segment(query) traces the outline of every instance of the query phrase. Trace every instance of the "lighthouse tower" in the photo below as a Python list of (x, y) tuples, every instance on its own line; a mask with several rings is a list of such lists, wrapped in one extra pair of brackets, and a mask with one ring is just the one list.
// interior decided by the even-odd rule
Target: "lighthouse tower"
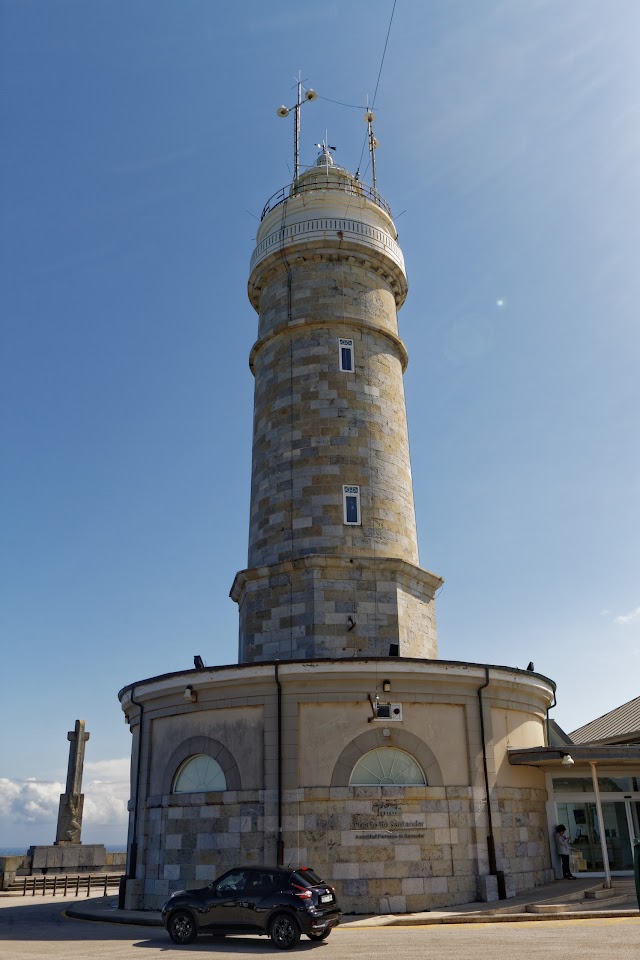
[(335, 162), (325, 146), (316, 163), (266, 203), (251, 262), (248, 295), (259, 316), (258, 336), (249, 356), (255, 383), (251, 501), (248, 568), (237, 573), (230, 594), (240, 607), (239, 662), (389, 656), (432, 658), (437, 656), (433, 595), (443, 580), (419, 566), (403, 379), (409, 357), (398, 332), (397, 313), (408, 293), (404, 262), (389, 208), (381, 196)]
[(508, 667), (437, 659), (433, 595), (443, 581), (419, 566), (403, 383), (408, 354), (398, 334), (397, 313), (408, 292), (404, 264), (390, 210), (377, 192), (337, 165), (326, 148), (315, 163), (266, 204), (251, 264), (248, 295), (259, 316), (258, 335), (250, 356), (255, 386), (250, 532), (247, 568), (237, 573), (230, 593), (240, 608), (240, 664), (183, 670), (134, 682), (118, 694), (132, 733), (131, 801), (124, 905), (129, 909), (160, 909), (174, 890), (196, 888), (242, 863), (309, 863), (332, 883), (345, 913), (406, 913), (510, 895), (554, 878), (544, 823), (552, 830), (559, 817), (547, 793), (550, 764), (561, 765), (562, 752), (548, 745), (548, 709), (555, 701), (555, 684), (535, 672)]

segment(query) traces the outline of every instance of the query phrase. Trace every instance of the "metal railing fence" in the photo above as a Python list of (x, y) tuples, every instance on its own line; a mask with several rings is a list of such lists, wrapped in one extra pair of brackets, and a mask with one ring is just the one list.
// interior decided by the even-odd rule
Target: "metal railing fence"
[(58, 895), (79, 897), (82, 892), (86, 897), (102, 895), (106, 897), (109, 886), (118, 888), (121, 874), (106, 874), (94, 875), (88, 874), (86, 875), (54, 875), (26, 876), (22, 878), (16, 878), (11, 888), (16, 892), (21, 891), (23, 896), (40, 894), (45, 895), (50, 894), (54, 896)]
[(375, 203), (391, 217), (391, 210), (388, 204), (374, 188), (362, 182), (350, 179), (338, 181), (319, 175), (313, 178), (308, 177), (301, 182), (296, 182), (285, 186), (271, 196), (267, 201), (263, 209), (260, 219), (262, 221), (269, 212), (290, 198), (302, 195), (308, 192), (319, 190), (329, 190), (338, 191), (356, 197), (363, 197)]

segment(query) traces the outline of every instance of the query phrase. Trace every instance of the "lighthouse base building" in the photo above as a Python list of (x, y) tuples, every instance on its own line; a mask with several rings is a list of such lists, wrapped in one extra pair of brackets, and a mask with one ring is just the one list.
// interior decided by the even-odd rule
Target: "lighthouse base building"
[(434, 597), (442, 579), (419, 565), (403, 381), (408, 355), (398, 331), (397, 312), (407, 295), (407, 281), (395, 226), (385, 201), (322, 151), (319, 161), (266, 204), (251, 263), (248, 295), (259, 316), (258, 337), (249, 357), (255, 386), (249, 549), (247, 567), (236, 574), (230, 594), (239, 607), (239, 664), (157, 676), (125, 687), (119, 697), (133, 736), (127, 875), (121, 900), (126, 908), (158, 909), (173, 890), (202, 886), (238, 864), (309, 865), (335, 886), (343, 911), (359, 913), (399, 913), (511, 896), (554, 877), (548, 839), (548, 783), (541, 767), (527, 765), (527, 750), (548, 748), (548, 709), (554, 701), (554, 684), (536, 673), (505, 667), (437, 659)]
[[(126, 883), (126, 907), (157, 910), (174, 890), (202, 886), (235, 865), (279, 862), (308, 865), (334, 885), (345, 913), (404, 913), (512, 895), (553, 879), (547, 833), (545, 775), (537, 768), (509, 765), (508, 749), (544, 744), (546, 711), (554, 696), (550, 682), (532, 673), (468, 663), (387, 658), (252, 664), (185, 672), (147, 680), (121, 692), (122, 705), (130, 716), (134, 740), (132, 817), (137, 819), (135, 876)], [(400, 710), (399, 719), (376, 718), (387, 705)], [(492, 823), (488, 817), (487, 780)], [(376, 688), (385, 700), (375, 701)]]

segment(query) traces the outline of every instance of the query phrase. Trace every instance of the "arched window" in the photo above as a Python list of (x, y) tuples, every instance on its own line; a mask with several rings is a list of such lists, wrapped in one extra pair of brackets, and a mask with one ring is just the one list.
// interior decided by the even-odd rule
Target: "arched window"
[(364, 754), (354, 766), (349, 782), (349, 786), (406, 785), (426, 785), (426, 778), (419, 764), (408, 754), (401, 750), (390, 747), (379, 747)]
[(225, 774), (215, 759), (203, 754), (200, 754), (189, 758), (181, 764), (175, 777), (173, 788), (173, 793), (195, 793), (215, 791), (223, 791), (227, 789)]

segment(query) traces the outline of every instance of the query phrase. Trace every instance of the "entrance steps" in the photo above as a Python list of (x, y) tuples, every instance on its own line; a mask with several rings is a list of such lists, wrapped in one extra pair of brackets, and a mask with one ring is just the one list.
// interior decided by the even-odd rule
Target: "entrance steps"
[(577, 890), (573, 892), (568, 892), (559, 897), (542, 902), (528, 904), (525, 908), (526, 912), (536, 914), (548, 914), (572, 912), (594, 909), (606, 909), (615, 904), (622, 904), (633, 900), (635, 905), (635, 887), (633, 883), (621, 881), (610, 888), (600, 886), (585, 890)]
[(520, 894), (510, 901), (504, 902), (499, 906), (492, 906), (482, 911), (484, 915), (501, 916), (506, 919), (508, 915), (540, 914), (587, 913), (611, 910), (638, 909), (634, 878), (619, 877), (614, 879), (613, 888), (605, 888), (601, 880), (584, 880), (579, 878), (575, 881), (561, 880)]

